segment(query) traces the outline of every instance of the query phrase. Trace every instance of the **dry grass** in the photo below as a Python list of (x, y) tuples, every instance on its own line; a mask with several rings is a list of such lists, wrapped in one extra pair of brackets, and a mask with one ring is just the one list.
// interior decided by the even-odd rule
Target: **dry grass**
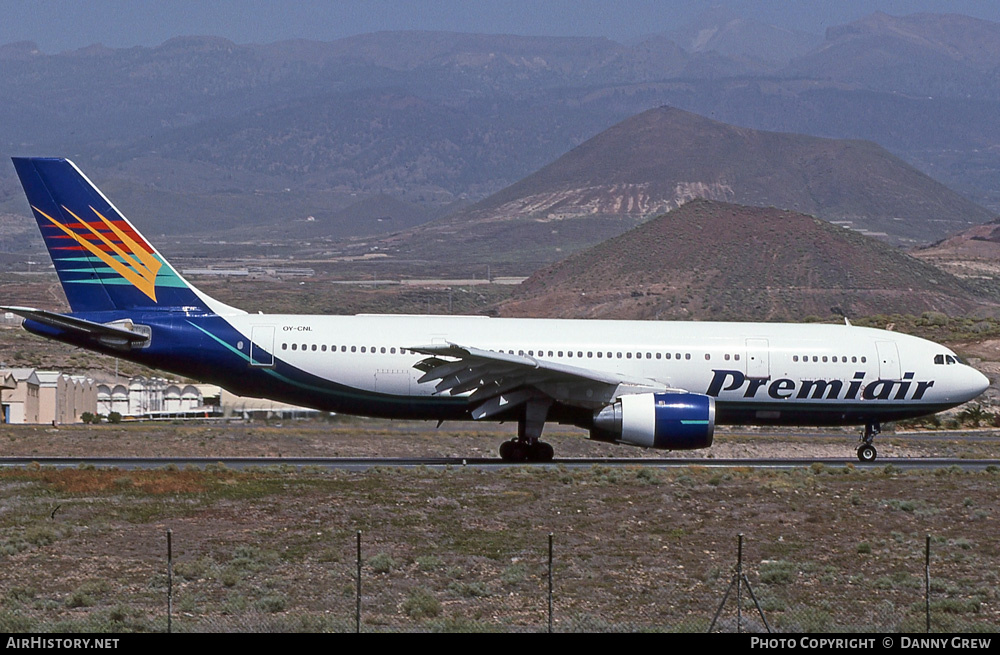
[[(705, 630), (720, 601), (735, 562), (736, 534), (746, 534), (746, 568), (773, 626), (785, 631), (922, 630), (924, 536), (932, 535), (933, 617), (935, 630), (996, 630), (1000, 623), (998, 516), (995, 504), (996, 471), (968, 473), (955, 469), (905, 474), (888, 466), (868, 471), (819, 465), (791, 472), (693, 467), (679, 470), (600, 467), (398, 469), (383, 467), (360, 472), (305, 470), (168, 470), (142, 471), (26, 469), (0, 472), (0, 625), (5, 631), (144, 631), (165, 630), (167, 529), (174, 535), (174, 630), (353, 631), (356, 533), (362, 531), (362, 613), (364, 630), (544, 630), (546, 625), (547, 541), (551, 532), (555, 545), (555, 630)], [(267, 427), (202, 425), (108, 426), (16, 431), (14, 446), (28, 446), (33, 436), (59, 434), (62, 448), (89, 447), (93, 453), (167, 440), (178, 454), (213, 452), (219, 456), (270, 441), (297, 452), (363, 449), (400, 454), (422, 449), (494, 448), (501, 432), (478, 436), (467, 430), (431, 431), (360, 421), (347, 425), (300, 424)], [(934, 453), (963, 447), (954, 438), (936, 443), (899, 436), (885, 439), (896, 451)], [(740, 437), (727, 441), (738, 449), (765, 442), (770, 449), (810, 448), (810, 442), (784, 442)], [(558, 449), (595, 447), (572, 433), (552, 433)], [(817, 440), (816, 449), (849, 449), (846, 436)], [(733, 629), (734, 606), (730, 605), (721, 628)], [(617, 448), (619, 455), (642, 452)]]

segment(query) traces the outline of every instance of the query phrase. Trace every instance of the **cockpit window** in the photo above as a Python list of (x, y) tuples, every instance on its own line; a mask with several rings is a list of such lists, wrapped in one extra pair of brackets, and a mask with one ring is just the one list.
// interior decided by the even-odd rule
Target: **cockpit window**
[(934, 363), (939, 365), (944, 364), (948, 365), (957, 364), (964, 364), (964, 362), (957, 356), (949, 354), (939, 354), (934, 356)]
[(957, 363), (957, 361), (955, 357), (951, 355), (946, 355), (945, 359), (947, 364), (953, 364)]
[(944, 364), (944, 356), (940, 354), (939, 355), (935, 355), (934, 360), (934, 364), (940, 365)]

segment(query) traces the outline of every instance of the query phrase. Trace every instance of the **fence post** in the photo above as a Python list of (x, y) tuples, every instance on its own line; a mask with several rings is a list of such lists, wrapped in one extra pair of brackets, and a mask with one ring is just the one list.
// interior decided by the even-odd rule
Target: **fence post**
[(168, 529), (166, 534), (167, 538), (167, 590), (167, 633), (170, 634), (172, 630), (172, 530)]
[(742, 562), (743, 556), (743, 533), (738, 533), (738, 555), (736, 568), (731, 581), (715, 614), (707, 632), (711, 633), (734, 586), (737, 590), (737, 632), (742, 633), (742, 589), (744, 584), (768, 633), (772, 631), (747, 577), (743, 572)]
[(358, 529), (356, 536), (357, 543), (356, 564), (357, 573), (356, 582), (356, 633), (360, 633), (361, 615), (361, 537), (362, 533)]
[(553, 544), (553, 533), (549, 533), (548, 538), (548, 633), (553, 633)]
[(930, 594), (930, 547), (931, 539), (930, 534), (926, 535), (925, 548), (925, 606), (926, 628), (926, 632), (930, 634), (930, 604), (929, 600)]
[(743, 570), (742, 566), (743, 550), (743, 541), (744, 535), (739, 532), (738, 539), (737, 578), (737, 634), (742, 633), (742, 590)]

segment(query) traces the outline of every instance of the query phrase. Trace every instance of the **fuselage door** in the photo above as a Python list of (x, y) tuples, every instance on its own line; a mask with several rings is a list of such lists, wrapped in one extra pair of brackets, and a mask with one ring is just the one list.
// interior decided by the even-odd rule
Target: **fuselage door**
[(746, 341), (746, 349), (747, 353), (746, 362), (746, 374), (748, 378), (766, 379), (770, 377), (769, 362), (769, 344), (767, 339), (749, 338)]
[(902, 378), (897, 346), (895, 342), (887, 341), (875, 341), (879, 363), (879, 378), (885, 380), (898, 380)]
[(273, 352), (275, 330), (275, 326), (253, 326), (252, 330), (250, 348), (250, 365), (256, 367), (273, 367), (275, 363)]

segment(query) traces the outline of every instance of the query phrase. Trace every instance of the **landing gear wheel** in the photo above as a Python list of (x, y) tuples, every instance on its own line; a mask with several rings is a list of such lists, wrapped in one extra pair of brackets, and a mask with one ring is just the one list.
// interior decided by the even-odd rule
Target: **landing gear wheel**
[(863, 462), (874, 462), (877, 457), (877, 451), (873, 444), (874, 439), (881, 431), (881, 427), (879, 421), (873, 421), (866, 424), (864, 431), (861, 436), (861, 444), (857, 450), (858, 459)]
[(550, 462), (554, 457), (554, 450), (552, 446), (545, 442), (537, 441), (533, 443), (529, 443), (516, 439), (512, 439), (501, 444), (499, 451), (501, 459), (506, 462)]
[(549, 443), (538, 441), (529, 446), (529, 453), (528, 460), (534, 462), (550, 462), (554, 457), (554, 449)]
[(514, 439), (502, 443), (499, 449), (499, 453), (502, 460), (508, 462), (513, 462), (524, 461), (527, 457), (527, 450), (518, 440)]

